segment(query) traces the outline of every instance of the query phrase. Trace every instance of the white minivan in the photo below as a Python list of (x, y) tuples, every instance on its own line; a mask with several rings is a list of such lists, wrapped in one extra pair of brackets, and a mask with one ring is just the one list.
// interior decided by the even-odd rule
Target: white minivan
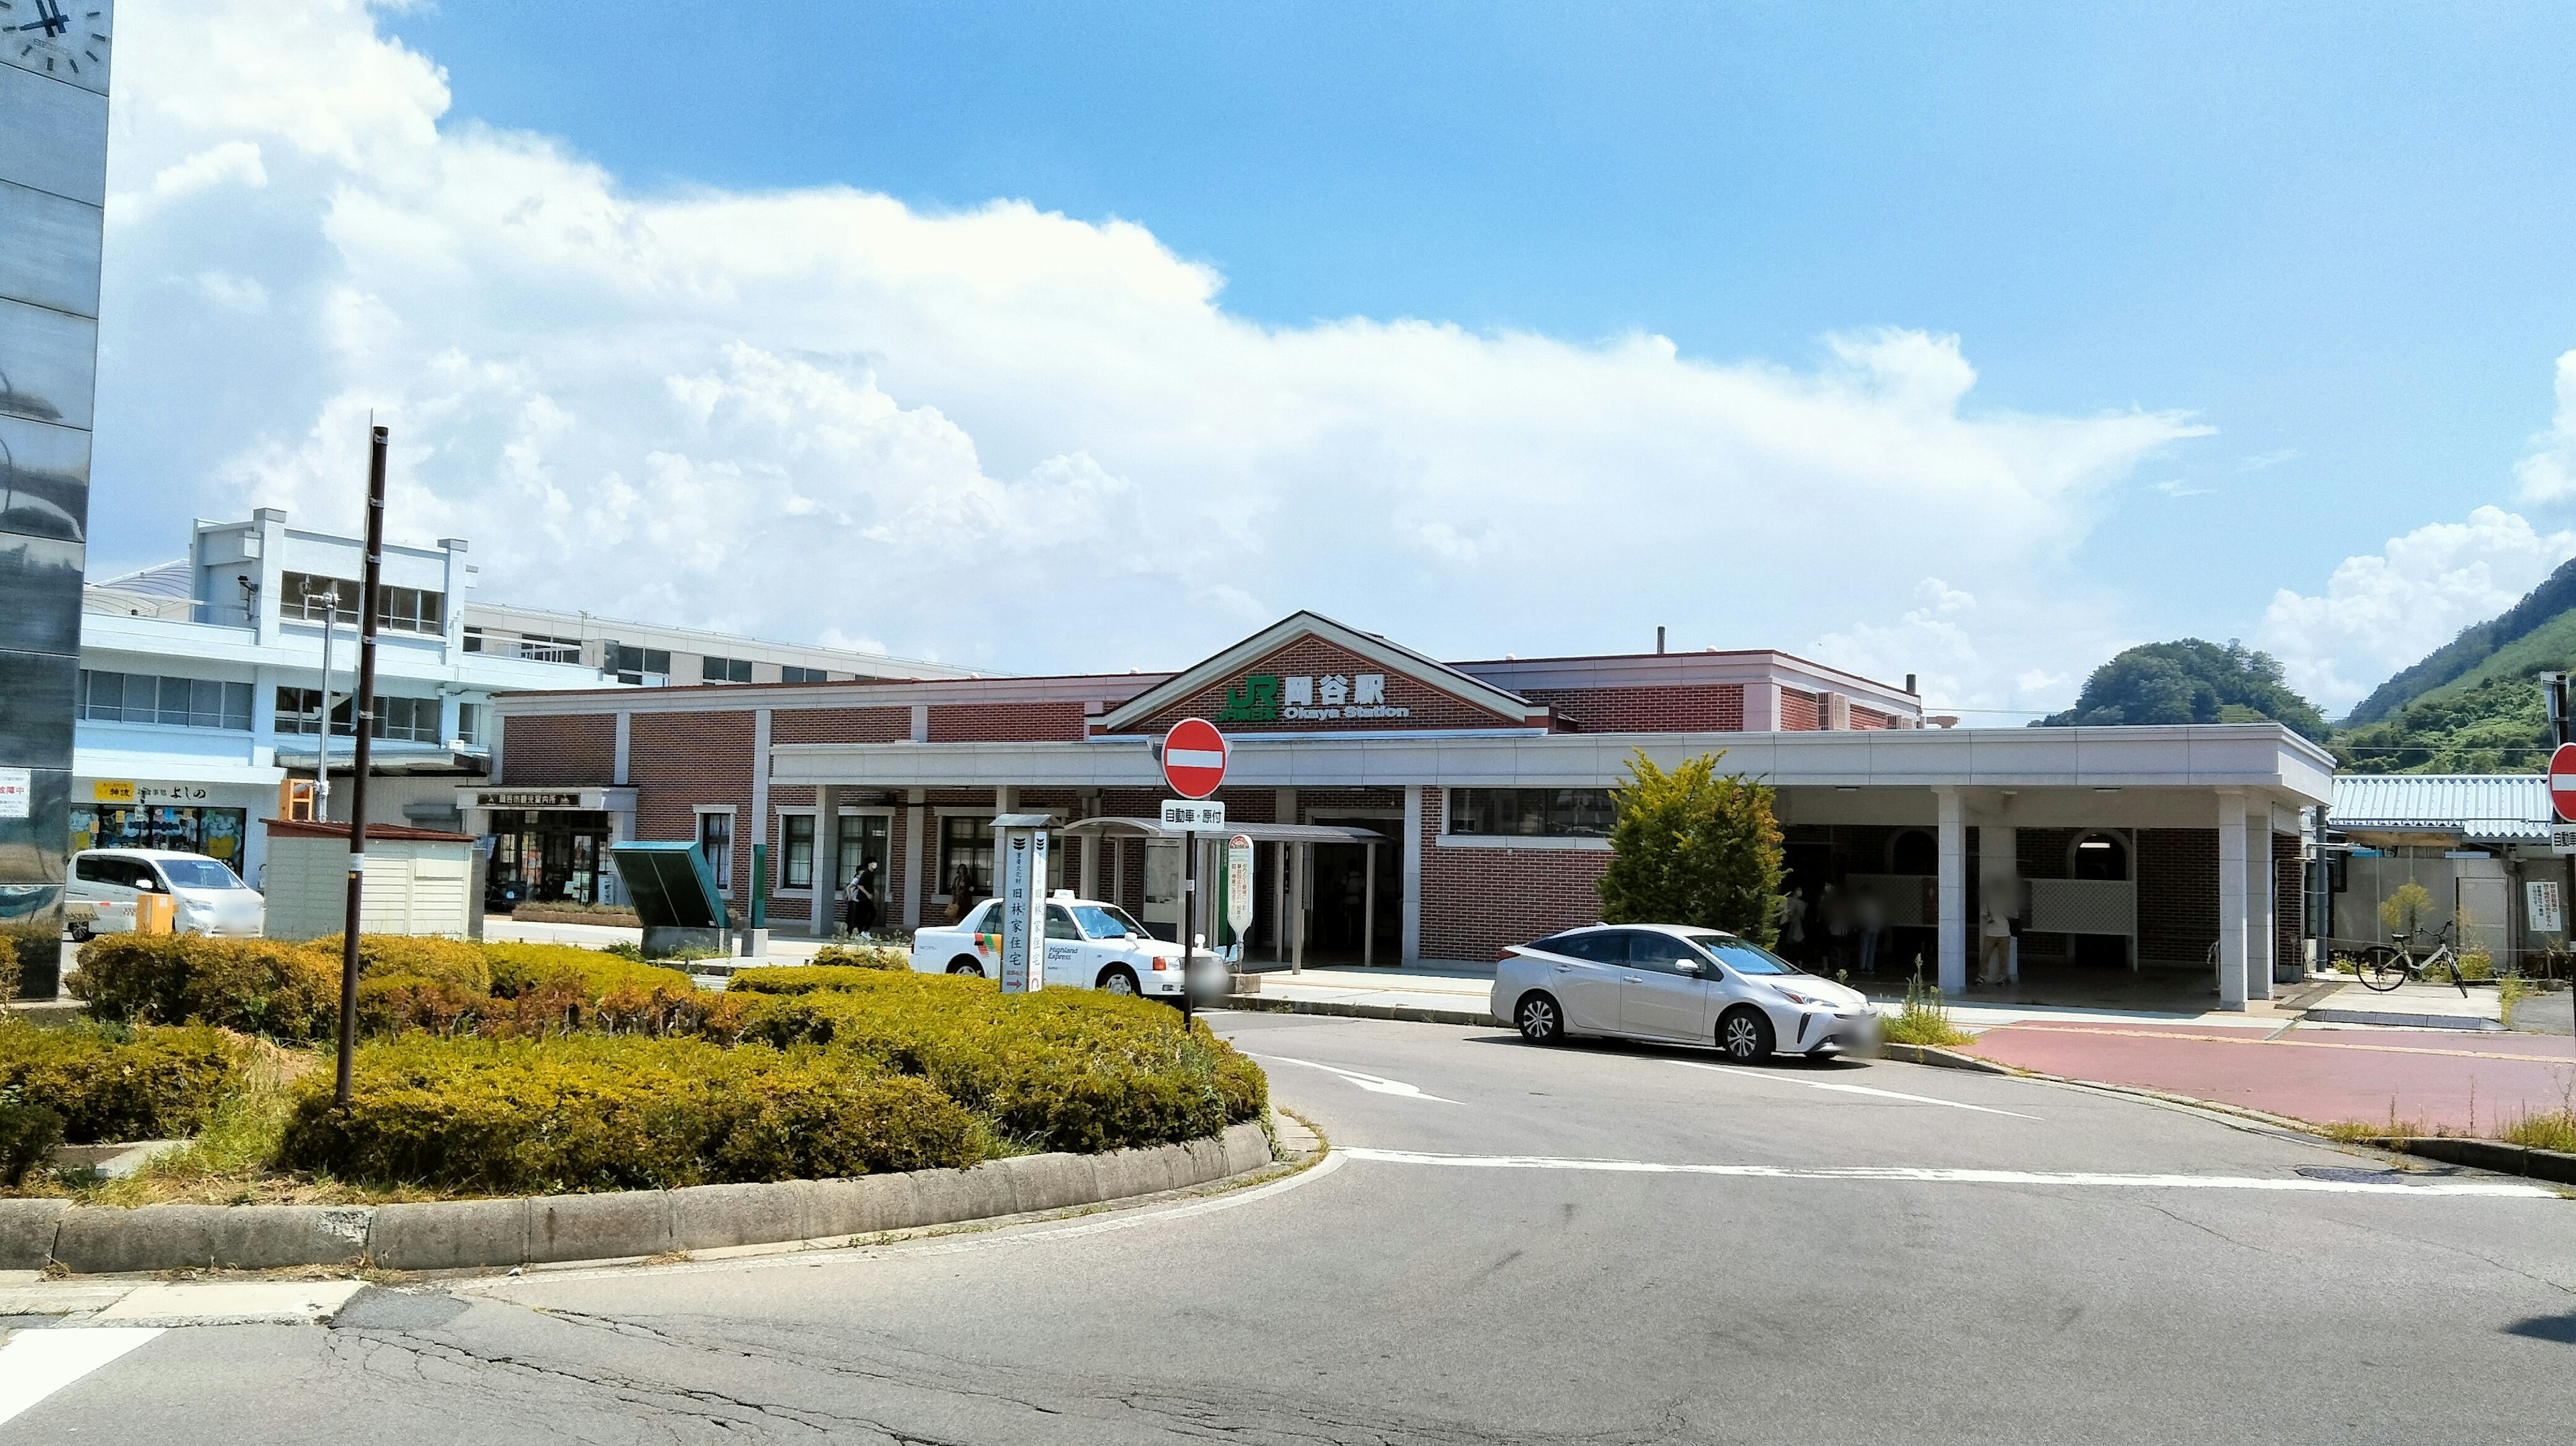
[(73, 856), (67, 901), (91, 906), (95, 921), (73, 925), (76, 937), (133, 930), (139, 897), (147, 893), (167, 894), (175, 900), (173, 928), (178, 933), (244, 937), (258, 937), (264, 928), (264, 900), (220, 860), (184, 851), (115, 848), (85, 850)]

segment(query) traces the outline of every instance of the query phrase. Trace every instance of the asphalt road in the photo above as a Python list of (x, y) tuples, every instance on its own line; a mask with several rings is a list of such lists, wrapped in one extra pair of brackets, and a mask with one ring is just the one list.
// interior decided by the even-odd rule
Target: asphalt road
[(2576, 1413), (2576, 1201), (2430, 1192), (2420, 1186), (2497, 1184), (2470, 1172), (2388, 1178), (2374, 1161), (2311, 1141), (2105, 1093), (1898, 1064), (1723, 1070), (1709, 1054), (1618, 1047), (1526, 1048), (1498, 1030), (1237, 1014), (1216, 1022), (1269, 1063), (1276, 1096), (1326, 1128), (1340, 1160), (1257, 1195), (858, 1251), (535, 1276), (361, 1296), (334, 1326), (171, 1329), (0, 1426), (0, 1443), (121, 1440), (259, 1442), (723, 1441), (1445, 1443), (1881, 1440), (2564, 1442)]

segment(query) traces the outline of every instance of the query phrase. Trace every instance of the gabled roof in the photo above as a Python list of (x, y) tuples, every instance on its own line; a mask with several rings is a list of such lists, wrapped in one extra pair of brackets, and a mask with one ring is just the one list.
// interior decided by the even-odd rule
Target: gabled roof
[(2547, 841), (2554, 816), (2545, 775), (2368, 775), (2340, 774), (2335, 777), (2327, 826), (2345, 832), (2453, 833), (2465, 840), (2489, 842)]
[(1303, 637), (1319, 638), (1477, 707), (1516, 720), (1546, 712), (1521, 695), (1498, 688), (1452, 666), (1310, 611), (1301, 610), (1215, 655), (1185, 669), (1105, 714), (1096, 722), (1104, 731), (1131, 727), (1215, 685)]

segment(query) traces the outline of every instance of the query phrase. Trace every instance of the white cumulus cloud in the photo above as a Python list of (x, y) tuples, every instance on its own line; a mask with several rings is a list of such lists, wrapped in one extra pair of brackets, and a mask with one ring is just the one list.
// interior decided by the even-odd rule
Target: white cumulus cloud
[(2392, 540), (2378, 553), (2348, 557), (2333, 571), (2322, 594), (2306, 595), (2285, 588), (2275, 594), (2256, 635), (2258, 645), (2283, 659), (2289, 684), (2334, 716), (2344, 712), (2390, 675), (2452, 639), (2462, 628), (2503, 612), (2576, 551), (2576, 531), (2540, 532), (2525, 516), (2482, 505), (2463, 522), (2427, 524)]
[(2559, 356), (2555, 370), (2555, 414), (2552, 429), (2533, 439), (2532, 450), (2516, 466), (2522, 499), (2528, 502), (2542, 503), (2562, 501), (2576, 495), (2576, 349)]
[[(394, 531), (472, 539), (488, 597), (803, 639), (870, 639), (901, 651), (1024, 669), (1181, 664), (1286, 611), (1308, 606), (1453, 656), (1641, 647), (1657, 622), (1724, 646), (1775, 645), (1831, 628), (1824, 650), (1881, 672), (1928, 671), (1963, 699), (2011, 697), (2034, 667), (2088, 666), (2104, 631), (2066, 630), (2052, 591), (2108, 492), (2157, 451), (2205, 429), (2169, 411), (2037, 416), (1983, 402), (1960, 339), (1904, 327), (1830, 337), (1813, 366), (1692, 358), (1655, 334), (1572, 340), (1397, 318), (1263, 326), (1226, 310), (1218, 271), (1176, 256), (1140, 224), (1071, 218), (1015, 198), (938, 214), (854, 187), (642, 192), (555, 140), (450, 121), (444, 72), (381, 34), (357, 0), (131, 0), (121, 7), (114, 192), (169, 199), (120, 207), (111, 226), (98, 474), (107, 545), (135, 557), (172, 551), (165, 519), (283, 504), (311, 525), (352, 527), (369, 413), (395, 433)], [(1980, 625), (2008, 645), (1979, 647), (1963, 631), (1972, 593)]]

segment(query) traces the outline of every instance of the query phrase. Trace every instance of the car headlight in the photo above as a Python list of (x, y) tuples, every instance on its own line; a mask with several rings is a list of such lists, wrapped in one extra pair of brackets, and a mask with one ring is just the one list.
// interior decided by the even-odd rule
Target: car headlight
[(1774, 986), (1776, 992), (1792, 1003), (1807, 1007), (1832, 1007), (1831, 1002), (1819, 996), (1805, 993), (1779, 986)]

